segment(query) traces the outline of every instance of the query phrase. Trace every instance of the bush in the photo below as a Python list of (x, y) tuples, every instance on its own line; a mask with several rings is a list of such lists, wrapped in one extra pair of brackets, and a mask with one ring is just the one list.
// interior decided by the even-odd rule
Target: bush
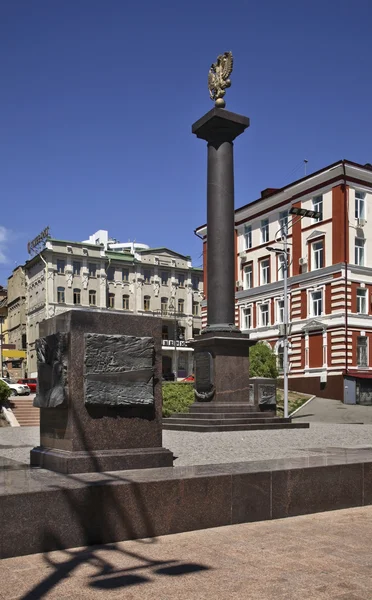
[(162, 384), (163, 402), (162, 411), (163, 417), (168, 417), (174, 413), (185, 413), (189, 412), (189, 407), (194, 401), (194, 384), (191, 382), (167, 382)]
[(4, 382), (5, 381), (0, 380), (0, 406), (6, 404), (9, 397), (11, 396), (12, 392), (8, 385)]
[(276, 360), (276, 356), (272, 349), (267, 346), (264, 343), (260, 342), (251, 347), (249, 355), (250, 361), (250, 365), (249, 372), (251, 377), (259, 377), (278, 378), (278, 372)]

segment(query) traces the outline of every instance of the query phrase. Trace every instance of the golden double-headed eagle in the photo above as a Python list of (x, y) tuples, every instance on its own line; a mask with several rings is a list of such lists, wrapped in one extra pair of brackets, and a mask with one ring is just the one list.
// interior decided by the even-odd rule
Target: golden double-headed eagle
[(208, 75), (208, 86), (211, 99), (215, 102), (215, 107), (224, 108), (226, 104), (224, 98), (226, 91), (231, 85), (231, 82), (229, 78), (233, 69), (233, 56), (231, 51), (230, 51), (218, 56), (216, 62), (211, 65)]

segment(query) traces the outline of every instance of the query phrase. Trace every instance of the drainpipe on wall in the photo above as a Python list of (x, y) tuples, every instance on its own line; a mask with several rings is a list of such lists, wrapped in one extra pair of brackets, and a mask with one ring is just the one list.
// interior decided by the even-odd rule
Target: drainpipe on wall
[(343, 159), (344, 189), (343, 191), (344, 195), (345, 225), (344, 228), (344, 252), (345, 274), (345, 336), (346, 346), (345, 369), (345, 375), (348, 376), (348, 293), (348, 289), (347, 285), (348, 277), (347, 273), (348, 267), (347, 257), (348, 231), (349, 220), (348, 199), (346, 177), (346, 173), (345, 162)]

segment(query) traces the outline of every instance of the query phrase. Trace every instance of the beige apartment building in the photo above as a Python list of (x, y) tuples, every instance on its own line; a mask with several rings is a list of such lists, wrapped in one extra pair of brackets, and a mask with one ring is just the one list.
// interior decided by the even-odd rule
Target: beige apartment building
[(124, 244), (109, 239), (107, 231), (101, 230), (83, 242), (72, 242), (48, 238), (44, 249), (25, 264), (23, 268), (26, 284), (27, 371), (29, 376), (36, 376), (36, 363), (35, 342), (39, 335), (39, 325), (44, 319), (72, 309), (95, 309), (120, 311), (162, 317), (163, 357), (163, 375), (170, 380), (173, 375), (183, 379), (193, 372), (193, 350), (186, 343), (201, 331), (201, 303), (203, 299), (203, 269), (193, 267), (190, 258), (163, 247), (155, 248), (131, 242)]

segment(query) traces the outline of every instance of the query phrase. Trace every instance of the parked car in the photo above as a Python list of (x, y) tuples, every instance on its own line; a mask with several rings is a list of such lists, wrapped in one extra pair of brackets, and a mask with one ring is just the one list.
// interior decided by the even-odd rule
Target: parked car
[(30, 389), (28, 385), (20, 384), (16, 382), (9, 378), (0, 377), (0, 379), (6, 383), (10, 388), (12, 391), (12, 395), (16, 396), (19, 395), (30, 395)]
[(30, 389), (31, 393), (36, 393), (37, 385), (37, 379), (35, 378), (25, 378), (17, 380), (19, 381), (16, 382), (20, 384), (27, 385)]

